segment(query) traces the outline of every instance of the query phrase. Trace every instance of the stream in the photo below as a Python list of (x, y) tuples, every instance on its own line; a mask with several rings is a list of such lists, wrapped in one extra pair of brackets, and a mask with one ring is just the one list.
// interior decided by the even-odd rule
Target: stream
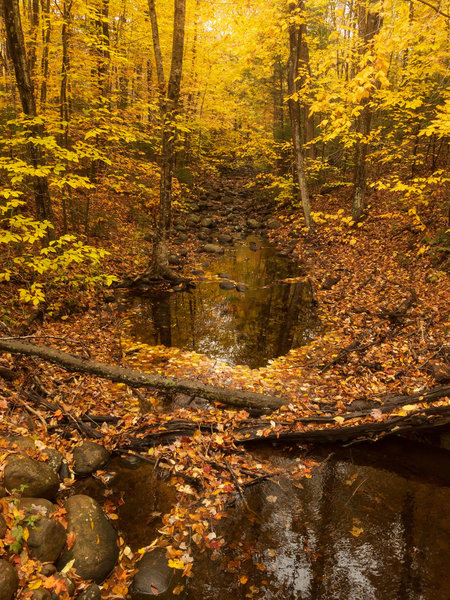
[[(223, 600), (252, 598), (270, 600), (448, 600), (450, 596), (449, 570), (450, 560), (450, 437), (449, 433), (419, 441), (395, 438), (345, 449), (335, 447), (314, 449), (309, 457), (318, 461), (321, 466), (312, 469), (311, 477), (294, 481), (289, 475), (304, 455), (300, 449), (269, 447), (251, 451), (280, 466), (285, 475), (277, 481), (269, 480), (245, 491), (246, 506), (241, 500), (216, 527), (217, 536), (223, 535), (227, 542), (226, 548), (216, 555), (206, 552), (196, 557), (193, 578), (188, 581), (184, 597), (190, 600)], [(240, 246), (228, 248), (224, 255), (205, 258), (197, 288), (189, 293), (169, 293), (135, 298), (128, 307), (129, 333), (134, 339), (151, 345), (162, 344), (196, 351), (232, 364), (245, 364), (255, 368), (299, 345), (308, 343), (321, 329), (309, 287), (304, 281), (280, 282), (299, 275), (298, 268), (271, 245), (257, 238), (247, 238)], [(115, 458), (108, 468), (111, 475), (107, 486), (91, 479), (84, 482), (88, 492), (100, 500), (106, 496), (122, 500), (117, 524), (133, 551), (150, 543), (157, 534), (161, 516), (175, 503), (175, 493), (154, 471), (152, 466), (133, 458)], [(244, 292), (220, 289), (219, 285), (224, 279), (249, 286)]]

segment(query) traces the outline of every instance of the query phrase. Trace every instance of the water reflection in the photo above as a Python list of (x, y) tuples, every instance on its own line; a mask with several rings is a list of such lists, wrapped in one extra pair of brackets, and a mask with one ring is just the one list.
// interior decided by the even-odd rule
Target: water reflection
[(202, 282), (192, 293), (161, 293), (148, 298), (140, 298), (135, 301), (136, 310), (131, 317), (131, 334), (135, 339), (153, 345), (161, 344), (192, 350), (235, 364), (246, 364), (253, 368), (266, 364), (269, 359), (287, 353), (290, 348), (306, 344), (317, 332), (319, 324), (313, 305), (310, 282), (283, 283), (279, 280), (298, 275), (298, 270), (291, 261), (278, 255), (273, 247), (268, 245), (251, 250), (251, 240), (247, 240), (239, 249), (229, 249), (227, 253), (209, 264), (208, 272), (214, 275), (227, 274), (235, 283), (245, 283), (249, 288), (244, 292), (221, 290), (218, 281)]

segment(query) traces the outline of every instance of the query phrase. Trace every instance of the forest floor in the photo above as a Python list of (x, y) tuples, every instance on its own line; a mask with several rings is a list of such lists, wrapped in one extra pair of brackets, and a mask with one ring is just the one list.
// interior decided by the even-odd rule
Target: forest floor
[[(343, 210), (348, 192), (336, 189), (313, 199), (317, 228), (307, 236), (298, 210), (273, 205), (265, 213), (246, 179), (229, 179), (206, 186), (200, 216), (214, 218), (214, 232), (228, 233), (231, 211), (244, 226), (248, 218), (255, 217), (274, 244), (299, 264), (299, 278), (310, 278), (323, 330), (309, 345), (294, 349), (262, 368), (235, 367), (193, 352), (139, 344), (127, 336), (122, 304), (115, 302), (116, 290), (89, 298), (83, 310), (32, 324), (26, 341), (49, 346), (104, 362), (178, 378), (186, 378), (221, 387), (284, 397), (287, 403), (278, 411), (253, 419), (248, 411), (219, 406), (198, 407), (185, 402), (183, 396), (144, 392), (96, 377), (69, 373), (57, 366), (26, 357), (1, 354), (0, 363), (5, 377), (0, 394), (0, 436), (29, 435), (58, 450), (73, 464), (73, 449), (90, 431), (84, 427), (96, 415), (108, 415), (94, 431), (109, 451), (145, 452), (148, 459), (171, 473), (178, 493), (176, 506), (161, 518), (160, 536), (155, 544), (165, 547), (185, 576), (192, 570), (192, 556), (186, 549), (186, 534), (195, 524), (199, 543), (215, 552), (227, 542), (210, 535), (210, 519), (223, 517), (230, 502), (261, 478), (278, 476), (273, 465), (240, 449), (250, 440), (311, 441), (376, 439), (386, 434), (450, 421), (448, 315), (448, 259), (437, 238), (448, 227), (436, 201), (413, 212), (396, 199), (377, 192), (372, 194), (367, 217), (356, 227)], [(114, 229), (99, 242), (110, 251), (106, 269), (122, 278), (143, 271), (149, 259), (151, 243), (144, 241), (145, 231), (118, 215)], [(202, 259), (197, 227), (186, 225), (190, 209), (177, 213), (178, 231), (174, 238), (173, 253), (183, 264), (179, 271), (191, 278)], [(124, 595), (140, 555), (130, 551), (123, 531), (119, 565), (103, 587), (104, 599)], [(303, 462), (293, 477), (308, 477), (313, 463)], [(329, 432), (347, 429), (352, 433), (335, 437)], [(8, 302), (11, 291), (2, 289), (2, 301)], [(427, 390), (442, 390), (434, 397), (426, 398)], [(214, 192), (212, 203), (207, 200), (210, 190)], [(64, 485), (69, 488), (74, 481), (65, 480)], [(110, 515), (118, 508), (109, 506)]]

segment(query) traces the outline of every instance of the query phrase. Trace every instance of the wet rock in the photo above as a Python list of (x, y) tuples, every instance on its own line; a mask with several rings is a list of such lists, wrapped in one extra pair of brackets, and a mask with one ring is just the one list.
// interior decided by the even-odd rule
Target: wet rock
[(106, 465), (109, 460), (110, 456), (109, 452), (102, 446), (94, 442), (87, 441), (74, 449), (74, 472), (81, 475), (86, 475), (90, 474)]
[(236, 286), (236, 290), (239, 292), (246, 292), (244, 291), (248, 290), (248, 285), (244, 283), (238, 283)]
[(200, 231), (197, 235), (198, 239), (201, 239), (199, 240), (204, 241), (208, 239), (209, 235), (204, 232)]
[(171, 254), (168, 257), (168, 261), (169, 265), (175, 266), (180, 264), (181, 263), (181, 259), (178, 256)]
[(18, 508), (23, 511), (27, 514), (31, 514), (47, 516), (51, 514), (56, 511), (56, 506), (50, 501), (44, 498), (21, 498), (18, 503)]
[(219, 234), (217, 237), (219, 243), (230, 243), (234, 240), (233, 239), (232, 235), (228, 234)]
[(33, 556), (42, 562), (55, 562), (61, 553), (66, 543), (66, 531), (62, 524), (54, 520), (47, 517), (41, 517), (35, 522), (34, 526), (29, 526), (29, 537), (27, 543)]
[(250, 250), (255, 251), (257, 251), (261, 249), (261, 246), (255, 242), (253, 241), (249, 243)]
[(187, 224), (192, 225), (196, 225), (200, 223), (201, 219), (201, 218), (199, 215), (195, 214), (191, 214), (187, 216), (186, 222)]
[(18, 576), (16, 571), (14, 567), (8, 562), (6, 560), (0, 559), (0, 600), (12, 600), (18, 588)]
[(5, 520), (3, 516), (1, 514), (0, 516), (0, 539), (2, 539), (5, 535), (8, 528)]
[(174, 229), (178, 232), (185, 233), (186, 231), (186, 229), (184, 225), (182, 224), (176, 224), (174, 227)]
[(147, 600), (156, 597), (161, 600), (165, 600), (173, 597), (172, 590), (176, 585), (180, 577), (168, 566), (168, 562), (163, 549), (158, 549), (154, 551), (146, 553), (138, 564), (138, 570), (133, 579), (129, 592), (131, 600)]
[(51, 448), (45, 448), (42, 452), (42, 457), (48, 457), (48, 461), (47, 464), (53, 469), (55, 473), (58, 473), (61, 467), (64, 458), (62, 454), (58, 450)]
[(4, 482), (6, 487), (9, 491), (16, 490), (20, 490), (22, 486), (26, 486), (21, 495), (25, 497), (41, 497), (49, 499), (53, 498), (56, 494), (59, 488), (59, 479), (54, 471), (49, 465), (30, 458), (27, 456), (11, 455), (8, 459), (4, 474)]
[(30, 438), (23, 436), (6, 436), (2, 438), (7, 444), (7, 445), (15, 449), (17, 449), (23, 452), (27, 450), (35, 450), (35, 445), (34, 441)]
[(42, 576), (43, 574), (46, 578), (56, 573), (57, 569), (55, 565), (50, 563), (49, 563), (42, 565), (41, 570)]
[(251, 229), (258, 229), (260, 226), (260, 222), (257, 220), (252, 218), (248, 218), (247, 221), (247, 226)]
[(77, 597), (77, 600), (101, 600), (101, 591), (97, 584), (92, 584), (84, 591)]
[(61, 481), (64, 481), (64, 479), (69, 479), (71, 475), (69, 467), (67, 461), (64, 460), (59, 471), (59, 476)]
[(235, 289), (236, 285), (234, 282), (226, 279), (225, 279), (219, 283), (219, 287), (224, 290), (231, 290)]
[(278, 220), (274, 218), (270, 218), (266, 223), (267, 228), (271, 229), (275, 229), (279, 228), (279, 224)]
[(57, 565), (60, 570), (69, 562), (74, 560), (74, 567), (79, 575), (85, 579), (91, 579), (97, 583), (103, 582), (117, 562), (119, 551), (117, 544), (117, 534), (105, 516), (100, 506), (94, 499), (84, 495), (74, 495), (67, 500), (65, 507), (67, 511), (68, 532), (75, 532), (75, 542), (72, 548), (64, 551)]
[(45, 589), (41, 588), (36, 590), (32, 593), (31, 599), (34, 600), (51, 600), (52, 597), (49, 591)]
[(226, 279), (231, 279), (231, 276), (228, 274), (222, 272), (217, 275), (220, 277)]
[(201, 226), (204, 228), (211, 228), (215, 226), (213, 219), (208, 217), (206, 217), (201, 220)]
[(223, 254), (224, 250), (221, 246), (214, 244), (208, 243), (210, 244), (206, 244), (203, 248), (203, 251), (208, 253)]

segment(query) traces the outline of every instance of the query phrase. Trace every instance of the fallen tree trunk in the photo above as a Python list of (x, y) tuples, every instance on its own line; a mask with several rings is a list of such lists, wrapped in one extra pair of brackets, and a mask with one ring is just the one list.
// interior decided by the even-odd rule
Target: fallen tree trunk
[(36, 357), (55, 364), (69, 371), (83, 373), (103, 378), (135, 388), (144, 388), (155, 389), (169, 393), (182, 393), (192, 396), (197, 396), (232, 407), (246, 410), (255, 414), (265, 413), (277, 410), (282, 406), (289, 403), (288, 399), (245, 391), (217, 387), (186, 379), (180, 379), (142, 372), (132, 369), (110, 365), (91, 359), (87, 359), (45, 346), (37, 345), (9, 338), (0, 338), (0, 350)]

